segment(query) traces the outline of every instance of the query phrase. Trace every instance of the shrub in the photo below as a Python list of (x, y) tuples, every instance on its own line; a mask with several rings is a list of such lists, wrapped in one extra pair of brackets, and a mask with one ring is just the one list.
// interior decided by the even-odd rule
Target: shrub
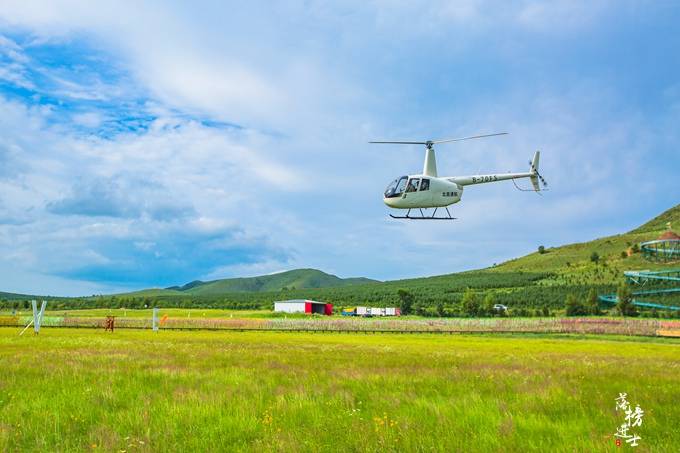
[(437, 316), (442, 317), (446, 316), (445, 315), (445, 312), (444, 305), (442, 301), (439, 301), (436, 306), (436, 310)]
[(412, 313), (413, 309), (414, 298), (412, 294), (407, 291), (403, 289), (399, 289), (397, 293), (400, 301), (400, 310), (402, 314), (407, 315)]
[(616, 308), (618, 312), (621, 316), (637, 316), (638, 312), (632, 302), (633, 301), (632, 294), (629, 287), (625, 283), (620, 285), (617, 291), (617, 301)]
[(595, 315), (602, 315), (599, 307), (599, 301), (598, 297), (597, 292), (594, 288), (591, 288), (588, 293), (587, 300), (586, 298), (585, 308), (588, 314)]
[(489, 316), (493, 316), (497, 314), (497, 312), (494, 307), (495, 303), (495, 299), (493, 293), (488, 292), (485, 297), (483, 302), (482, 307), (483, 314)]
[(566, 299), (565, 306), (565, 312), (567, 316), (582, 316), (588, 314), (586, 308), (578, 299), (574, 294), (569, 294)]
[(472, 288), (468, 288), (465, 292), (462, 299), (462, 305), (463, 311), (466, 315), (471, 317), (478, 316), (481, 310), (481, 306), (478, 298), (476, 293)]

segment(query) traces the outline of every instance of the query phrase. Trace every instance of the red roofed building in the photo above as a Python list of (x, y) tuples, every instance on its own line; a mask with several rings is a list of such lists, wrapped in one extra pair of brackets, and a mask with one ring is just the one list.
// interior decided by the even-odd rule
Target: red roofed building
[(672, 231), (668, 230), (658, 237), (659, 240), (680, 240), (680, 235), (679, 235)]

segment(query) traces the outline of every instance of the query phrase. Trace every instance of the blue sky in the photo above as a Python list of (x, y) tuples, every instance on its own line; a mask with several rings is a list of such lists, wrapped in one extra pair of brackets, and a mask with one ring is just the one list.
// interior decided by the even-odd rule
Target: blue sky
[[(680, 125), (680, 7), (677, 2), (599, 1), (461, 1), (263, 2), (196, 2), (54, 1), (42, 3), (7, 0), (0, 5), (0, 291), (80, 295), (186, 283), (192, 280), (265, 274), (300, 267), (312, 267), (340, 275), (390, 279), (440, 274), (488, 266), (535, 250), (538, 245), (553, 246), (626, 231), (679, 202)], [(380, 196), (388, 182), (398, 175), (420, 172), (424, 151), (418, 147), (370, 147), (369, 139), (428, 139), (508, 130), (508, 136), (442, 146), (437, 151), (439, 173), (450, 175), (523, 170), (534, 149), (542, 150), (542, 170), (552, 189), (542, 197), (516, 191), (509, 182), (469, 188), (454, 211), (458, 221), (428, 224), (391, 221)]]

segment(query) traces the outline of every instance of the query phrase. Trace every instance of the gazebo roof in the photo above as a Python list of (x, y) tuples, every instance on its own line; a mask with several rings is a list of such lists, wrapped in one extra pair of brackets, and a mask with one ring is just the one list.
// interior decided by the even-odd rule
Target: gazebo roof
[(664, 233), (660, 235), (658, 239), (661, 240), (680, 240), (680, 235), (679, 235), (674, 232), (670, 230), (668, 230), (664, 232)]

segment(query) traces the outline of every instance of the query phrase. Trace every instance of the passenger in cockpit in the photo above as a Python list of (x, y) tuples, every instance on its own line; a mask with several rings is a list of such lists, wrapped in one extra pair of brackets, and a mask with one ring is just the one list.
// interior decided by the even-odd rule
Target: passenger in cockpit
[(413, 192), (417, 191), (418, 187), (419, 179), (410, 179), (407, 186), (406, 191), (407, 192)]

